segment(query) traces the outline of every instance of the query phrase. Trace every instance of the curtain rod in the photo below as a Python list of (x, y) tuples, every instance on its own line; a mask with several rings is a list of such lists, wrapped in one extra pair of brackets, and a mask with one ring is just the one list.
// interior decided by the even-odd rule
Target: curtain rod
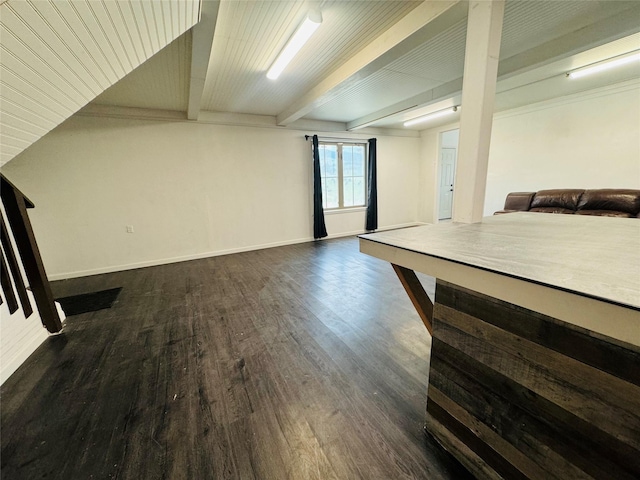
[[(367, 143), (369, 139), (360, 139), (348, 138), (338, 137), (322, 136), (318, 136), (318, 140), (327, 139), (325, 140), (339, 141), (353, 143)], [(304, 135), (306, 141), (307, 141), (313, 137), (313, 135)]]

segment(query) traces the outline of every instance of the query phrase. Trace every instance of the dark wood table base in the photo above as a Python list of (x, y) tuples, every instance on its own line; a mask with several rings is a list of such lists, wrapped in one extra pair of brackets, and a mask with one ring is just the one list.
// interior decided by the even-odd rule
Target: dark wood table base
[(438, 280), (436, 290), (426, 424), (427, 430), (479, 478), (531, 478), (550, 479), (587, 478), (640, 479), (640, 349), (515, 305)]

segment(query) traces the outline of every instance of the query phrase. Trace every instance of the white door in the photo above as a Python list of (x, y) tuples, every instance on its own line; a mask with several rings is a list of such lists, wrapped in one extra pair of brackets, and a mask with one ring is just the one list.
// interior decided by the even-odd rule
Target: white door
[(440, 155), (440, 170), (439, 193), (439, 213), (438, 218), (441, 220), (446, 219), (450, 219), (452, 215), (452, 207), (454, 183), (457, 148), (448, 148), (442, 147)]

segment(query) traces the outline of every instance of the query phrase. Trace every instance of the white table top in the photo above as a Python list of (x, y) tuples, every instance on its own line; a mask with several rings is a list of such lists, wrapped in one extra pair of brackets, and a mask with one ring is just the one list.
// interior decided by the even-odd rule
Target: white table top
[(445, 223), (360, 235), (361, 239), (465, 265), (616, 304), (640, 311), (640, 220), (576, 215), (564, 215), (521, 212), (487, 217), (477, 224)]

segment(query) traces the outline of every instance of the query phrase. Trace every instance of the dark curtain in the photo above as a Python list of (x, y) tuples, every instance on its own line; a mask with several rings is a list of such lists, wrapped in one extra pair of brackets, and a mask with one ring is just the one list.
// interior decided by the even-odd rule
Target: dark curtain
[(318, 135), (313, 135), (312, 140), (313, 146), (314, 190), (313, 194), (314, 204), (314, 238), (319, 239), (327, 236), (324, 216), (322, 196), (321, 174), (320, 165), (318, 141)]
[(376, 167), (377, 159), (376, 145), (377, 139), (373, 138), (368, 140), (369, 147), (368, 150), (368, 187), (367, 198), (366, 221), (365, 229), (368, 231), (376, 230), (378, 227), (377, 191), (377, 171)]

